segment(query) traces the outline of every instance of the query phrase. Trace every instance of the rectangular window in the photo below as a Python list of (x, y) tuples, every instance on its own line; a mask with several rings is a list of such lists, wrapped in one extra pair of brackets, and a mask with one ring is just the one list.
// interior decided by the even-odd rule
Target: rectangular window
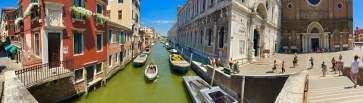
[(111, 68), (112, 64), (112, 55), (109, 55), (108, 60), (108, 64)]
[(99, 3), (97, 5), (97, 12), (98, 14), (102, 14), (103, 12), (103, 5)]
[(102, 63), (98, 63), (100, 64), (96, 64), (96, 73), (100, 73), (102, 70)]
[(119, 10), (118, 13), (118, 19), (122, 19), (122, 10)]
[(84, 0), (73, 0), (73, 5), (77, 7), (84, 7)]
[(102, 34), (97, 34), (97, 36), (96, 40), (97, 38), (96, 43), (96, 49), (97, 51), (101, 51), (103, 46), (103, 38)]
[(111, 44), (113, 39), (112, 38), (112, 30), (109, 30), (108, 39), (109, 43)]
[(73, 48), (74, 54), (81, 54), (83, 51), (83, 37), (82, 33), (78, 32), (74, 32), (73, 42), (74, 50)]
[(79, 70), (75, 70), (74, 74), (75, 72), (75, 80), (76, 82), (82, 80), (83, 80), (83, 69), (77, 69)]
[(35, 54), (39, 56), (40, 54), (40, 46), (39, 33), (35, 33), (34, 36), (34, 50)]
[(224, 27), (222, 27), (219, 31), (219, 48), (223, 48), (224, 46)]
[(119, 5), (121, 3), (123, 3), (123, 0), (118, 0)]
[(240, 53), (243, 54), (244, 54), (245, 42), (244, 40), (240, 40)]

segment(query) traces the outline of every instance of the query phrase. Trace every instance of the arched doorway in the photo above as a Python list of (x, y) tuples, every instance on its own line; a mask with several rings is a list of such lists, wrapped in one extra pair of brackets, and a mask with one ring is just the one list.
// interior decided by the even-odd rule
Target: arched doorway
[[(320, 41), (319, 43), (320, 39), (319, 37), (312, 37), (311, 40), (311, 48), (313, 51), (317, 51), (320, 47)], [(311, 31), (311, 33), (319, 33), (319, 29), (317, 28), (313, 28)]]
[(253, 47), (255, 51), (254, 53), (256, 53), (253, 55), (258, 56), (259, 56), (259, 52), (257, 52), (261, 50), (259, 50), (260, 40), (260, 35), (258, 31), (256, 30), (254, 30), (253, 43)]

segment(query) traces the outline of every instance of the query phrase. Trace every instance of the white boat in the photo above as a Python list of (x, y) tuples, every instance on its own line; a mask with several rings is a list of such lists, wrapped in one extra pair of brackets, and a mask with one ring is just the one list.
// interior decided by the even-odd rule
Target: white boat
[(202, 92), (203, 97), (205, 97), (206, 101), (206, 103), (239, 103), (238, 100), (233, 97), (227, 93), (222, 89), (218, 86), (216, 86), (214, 87), (200, 90), (201, 94)]
[(200, 90), (208, 88), (211, 88), (211, 86), (201, 78), (197, 76), (185, 76), (183, 77), (184, 83), (188, 91), (190, 96), (192, 97), (193, 103), (205, 103), (206, 100), (205, 99), (201, 93)]
[(145, 73), (144, 73), (146, 78), (148, 78), (146, 79), (151, 81), (156, 79), (158, 75), (158, 70), (157, 65), (148, 65), (145, 69)]
[(148, 54), (145, 54), (143, 53), (139, 55), (134, 59), (133, 64), (135, 67), (139, 67), (144, 65), (146, 63), (148, 56)]
[(155, 45), (153, 44), (155, 43), (151, 43), (151, 46)]
[(169, 52), (172, 53), (176, 53), (179, 52), (175, 49), (170, 49)]
[(193, 103), (238, 103), (238, 101), (233, 97), (227, 93), (222, 89), (218, 86), (214, 86), (214, 87), (211, 86), (205, 81), (201, 78), (197, 76), (184, 76), (183, 78), (185, 86), (186, 86), (190, 96), (192, 97), (193, 101)]

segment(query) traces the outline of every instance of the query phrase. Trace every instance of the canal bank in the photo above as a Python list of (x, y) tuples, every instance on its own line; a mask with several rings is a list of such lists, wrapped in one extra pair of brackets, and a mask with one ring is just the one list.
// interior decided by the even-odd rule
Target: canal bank
[[(165, 50), (159, 42), (151, 50), (151, 54), (149, 60), (148, 58), (147, 64), (152, 62), (158, 65), (159, 71), (159, 77), (154, 83), (150, 83), (146, 82), (144, 75), (144, 70), (145, 66), (137, 68), (133, 67), (131, 62), (124, 69), (120, 71), (111, 78), (104, 86), (97, 89), (88, 93), (88, 95), (84, 95), (79, 97), (74, 98), (66, 102), (85, 103), (107, 103), (111, 102), (126, 103), (171, 103), (184, 103), (191, 102), (190, 98), (187, 91), (184, 86), (182, 80), (183, 75), (179, 75), (172, 72), (169, 65), (168, 59), (169, 53)], [(184, 76), (192, 76), (197, 75), (191, 70)]]

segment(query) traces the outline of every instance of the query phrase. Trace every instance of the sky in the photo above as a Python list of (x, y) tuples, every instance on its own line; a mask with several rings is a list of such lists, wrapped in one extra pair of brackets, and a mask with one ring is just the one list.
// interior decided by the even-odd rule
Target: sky
[[(177, 5), (181, 5), (185, 3), (186, 0), (141, 0), (141, 24), (144, 26), (152, 27), (163, 35), (167, 35), (168, 30), (171, 28), (176, 21), (176, 12)], [(353, 28), (358, 27), (363, 28), (363, 10), (362, 3), (363, 5), (363, 0), (353, 0), (353, 17), (354, 23)], [(0, 3), (0, 8), (8, 7), (13, 6), (11, 7), (16, 7), (17, 5), (17, 0), (1, 0)]]

